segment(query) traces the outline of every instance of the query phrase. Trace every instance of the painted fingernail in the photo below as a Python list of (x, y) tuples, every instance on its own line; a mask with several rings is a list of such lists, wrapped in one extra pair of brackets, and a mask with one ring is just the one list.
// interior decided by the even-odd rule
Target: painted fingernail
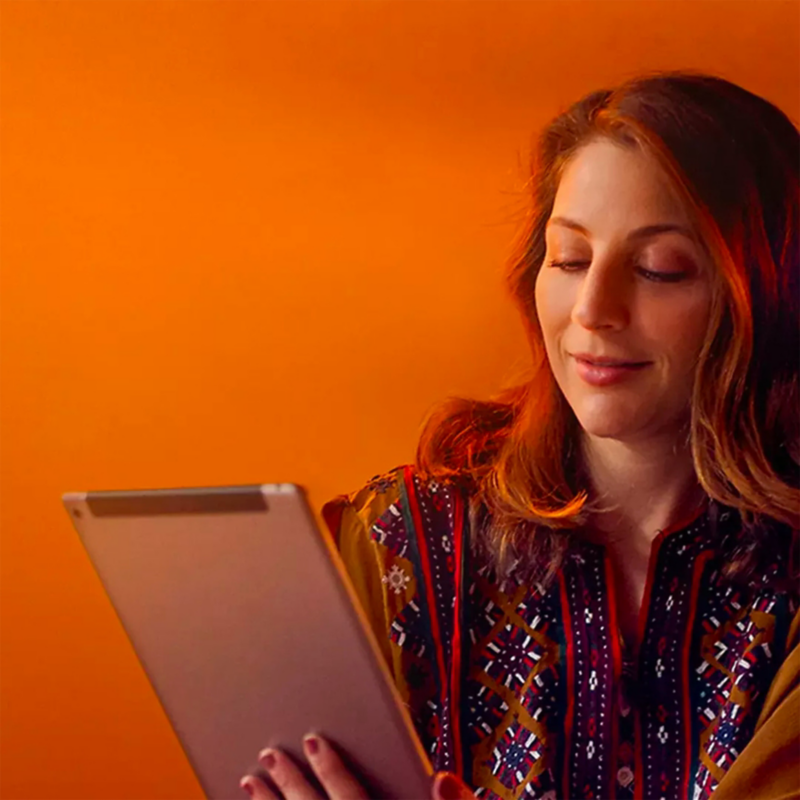
[(240, 787), (247, 792), (250, 796), (254, 796), (254, 788), (247, 778), (245, 778), (240, 781)]
[(435, 796), (441, 800), (459, 800), (463, 797), (461, 784), (455, 776), (449, 773), (443, 773), (438, 776), (435, 787)]
[(314, 755), (318, 754), (320, 746), (319, 740), (316, 736), (312, 735), (306, 735), (303, 740), (307, 751), (310, 755)]
[(258, 759), (261, 764), (268, 770), (274, 769), (276, 765), (276, 758), (273, 750), (269, 749), (265, 749), (259, 754)]

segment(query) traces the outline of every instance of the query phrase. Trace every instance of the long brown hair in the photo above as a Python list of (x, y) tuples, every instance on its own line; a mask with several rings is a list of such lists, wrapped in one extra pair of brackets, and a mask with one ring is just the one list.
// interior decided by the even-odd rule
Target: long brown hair
[(451, 398), (429, 417), (418, 445), (417, 466), (423, 476), (460, 482), (470, 488), (472, 522), (482, 549), (498, 575), (548, 583), (561, 566), (572, 532), (585, 522), (591, 506), (577, 451), (580, 425), (557, 386), (548, 363), (535, 308), (534, 285), (545, 255), (545, 229), (564, 167), (580, 148), (599, 137), (646, 151), (657, 159), (692, 213), (717, 270), (709, 326), (697, 366), (691, 406), (690, 440), (697, 477), (710, 498), (738, 510), (754, 541), (734, 555), (724, 569), (730, 577), (746, 575), (754, 563), (752, 555), (765, 523), (800, 528), (800, 391), (800, 266), (798, 262), (798, 176), (800, 141), (797, 128), (775, 105), (721, 78), (688, 72), (654, 73), (628, 81), (615, 89), (593, 92), (569, 107), (541, 132), (532, 162), (532, 204), (508, 270), (508, 285), (525, 322), (533, 358), (530, 379), (487, 402)]

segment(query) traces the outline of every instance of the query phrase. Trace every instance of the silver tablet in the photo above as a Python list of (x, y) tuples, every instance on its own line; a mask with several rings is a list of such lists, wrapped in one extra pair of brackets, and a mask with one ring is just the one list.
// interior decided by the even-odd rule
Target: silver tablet
[(326, 736), (348, 755), (374, 798), (429, 798), (433, 772), (389, 674), (331, 538), (319, 531), (301, 488), (292, 484), (212, 488), (76, 493), (63, 494), (63, 502), (109, 598), (208, 798), (219, 800), (244, 797), (238, 783), (245, 773), (262, 774), (254, 757), (264, 746), (279, 745), (302, 762), (301, 736), (312, 730)]

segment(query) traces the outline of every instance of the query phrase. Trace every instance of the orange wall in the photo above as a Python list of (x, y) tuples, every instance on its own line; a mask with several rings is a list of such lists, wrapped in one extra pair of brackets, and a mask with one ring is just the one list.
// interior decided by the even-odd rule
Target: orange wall
[(520, 159), (532, 131), (578, 95), (644, 69), (686, 67), (709, 70), (742, 83), (800, 118), (800, 4), (780, 1), (552, 2), (131, 2), (2, 0), (2, 314), (2, 629), (2, 798), (198, 798), (201, 794), (59, 503), (65, 490), (297, 481), (306, 484), (316, 504), (412, 457), (419, 421), (434, 402), (453, 392), (485, 396), (525, 363), (522, 331), (504, 296), (500, 276), (519, 205)]

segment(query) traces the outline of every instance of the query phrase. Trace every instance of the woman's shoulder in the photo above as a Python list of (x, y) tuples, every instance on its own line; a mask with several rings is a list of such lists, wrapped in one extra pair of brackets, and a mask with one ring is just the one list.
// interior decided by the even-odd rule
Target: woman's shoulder
[(407, 537), (412, 532), (419, 536), (440, 536), (452, 531), (463, 503), (464, 493), (456, 482), (439, 480), (422, 474), (414, 465), (402, 465), (374, 476), (357, 490), (334, 498), (323, 506), (322, 515), (337, 541), (343, 527), (357, 527), (379, 541), (385, 539), (388, 530)]
[(326, 502), (322, 509), (322, 514), (330, 530), (337, 539), (344, 524), (349, 521), (351, 525), (356, 524), (368, 531), (379, 519), (399, 503), (402, 495), (401, 484), (404, 478), (405, 466), (399, 466), (391, 470), (374, 476), (359, 488), (349, 493), (340, 495)]

